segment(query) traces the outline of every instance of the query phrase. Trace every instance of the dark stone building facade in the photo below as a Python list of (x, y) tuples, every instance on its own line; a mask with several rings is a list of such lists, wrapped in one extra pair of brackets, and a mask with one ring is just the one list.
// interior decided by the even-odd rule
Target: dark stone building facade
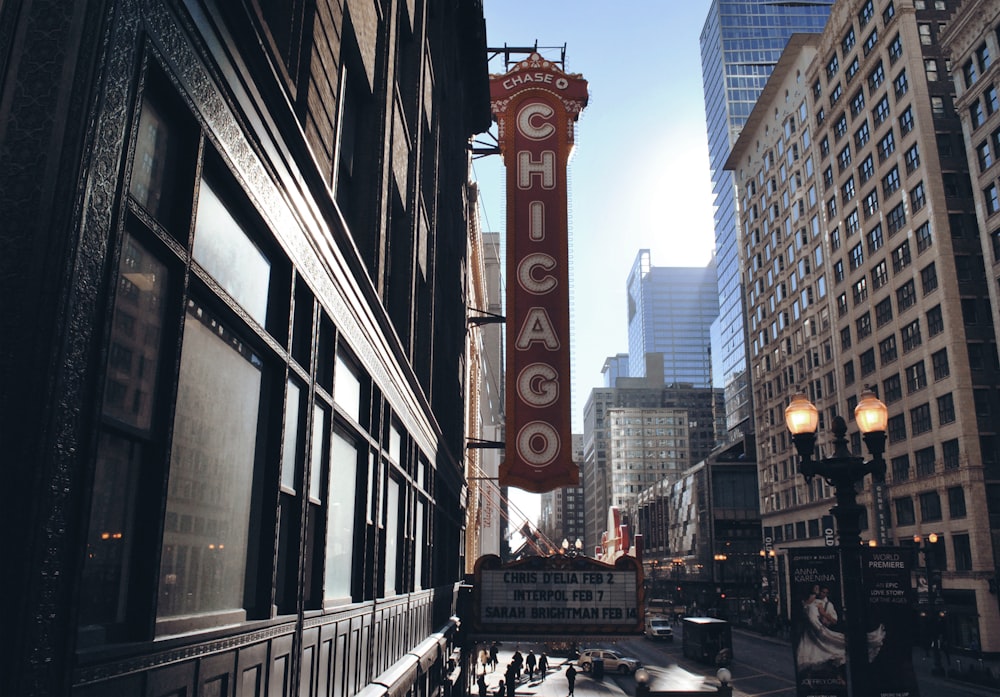
[(464, 571), (464, 377), (469, 218), (468, 141), (490, 124), (482, 6), (478, 0), (114, 0), (76, 3), (18, 0), (0, 4), (0, 206), (3, 248), (0, 258), (0, 360), (5, 549), (2, 693), (24, 695), (334, 695), (450, 692), (457, 592)]

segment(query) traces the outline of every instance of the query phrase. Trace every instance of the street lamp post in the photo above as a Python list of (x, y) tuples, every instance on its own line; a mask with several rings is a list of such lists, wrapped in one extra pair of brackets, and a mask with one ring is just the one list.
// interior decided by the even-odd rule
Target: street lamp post
[(933, 650), (934, 660), (933, 675), (940, 676), (945, 674), (941, 653), (941, 648), (939, 639), (941, 618), (936, 608), (940, 579), (940, 572), (936, 566), (937, 559), (935, 558), (939, 536), (935, 533), (931, 533), (925, 539), (918, 535), (913, 535), (913, 541), (918, 547), (918, 551), (924, 555), (924, 560), (928, 591), (928, 621), (931, 632), (931, 643)]
[(681, 599), (680, 578), (680, 571), (684, 563), (684, 559), (679, 557), (672, 558), (672, 563), (674, 583), (674, 599), (675, 607), (680, 604)]
[(854, 697), (870, 694), (870, 681), (866, 680), (868, 660), (866, 630), (863, 622), (864, 593), (861, 570), (861, 518), (865, 508), (856, 502), (856, 487), (870, 473), (876, 482), (884, 482), (886, 466), (883, 457), (886, 436), (887, 408), (871, 391), (866, 389), (855, 410), (855, 417), (872, 458), (866, 463), (863, 457), (852, 455), (848, 447), (846, 421), (839, 415), (833, 419), (833, 453), (830, 457), (814, 459), (819, 412), (803, 393), (795, 394), (785, 412), (786, 422), (801, 459), (800, 472), (809, 484), (813, 476), (820, 476), (835, 489), (836, 504), (830, 511), (837, 523), (842, 583), (844, 590), (844, 612), (847, 628), (846, 637), (846, 652), (849, 694)]

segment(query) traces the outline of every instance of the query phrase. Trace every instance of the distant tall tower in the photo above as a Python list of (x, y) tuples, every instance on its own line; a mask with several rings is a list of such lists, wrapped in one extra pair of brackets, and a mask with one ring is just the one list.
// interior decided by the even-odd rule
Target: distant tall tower
[(629, 377), (658, 378), (660, 368), (647, 362), (648, 354), (662, 353), (663, 384), (687, 384), (699, 388), (712, 386), (710, 351), (710, 328), (719, 311), (715, 266), (714, 261), (703, 267), (652, 267), (649, 249), (639, 251), (628, 280), (628, 305)]
[(715, 198), (715, 229), (718, 283), (719, 317), (712, 329), (714, 385), (725, 388), (726, 425), (731, 440), (738, 440), (744, 433), (753, 432), (752, 409), (745, 345), (744, 313), (737, 240), (737, 214), (731, 174), (723, 168), (733, 145), (791, 35), (798, 32), (822, 32), (834, 1), (816, 0), (795, 2), (714, 0), (701, 34), (702, 66), (710, 160)]

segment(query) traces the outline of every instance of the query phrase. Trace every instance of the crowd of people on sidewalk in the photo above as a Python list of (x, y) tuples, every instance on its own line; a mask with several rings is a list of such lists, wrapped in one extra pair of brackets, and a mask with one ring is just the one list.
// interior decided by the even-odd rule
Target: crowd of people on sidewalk
[[(509, 662), (504, 670), (502, 678), (497, 681), (492, 693), (486, 676), (497, 671), (499, 663), (499, 644), (494, 642), (487, 647), (483, 647), (478, 651), (477, 670), (478, 674), (477, 683), (479, 697), (514, 697), (518, 683), (535, 681), (537, 675), (538, 682), (544, 681), (550, 670), (550, 659), (545, 651), (537, 655), (530, 648), (525, 656), (521, 653), (520, 646), (516, 646)], [(569, 696), (574, 695), (576, 669), (570, 662), (565, 672)]]

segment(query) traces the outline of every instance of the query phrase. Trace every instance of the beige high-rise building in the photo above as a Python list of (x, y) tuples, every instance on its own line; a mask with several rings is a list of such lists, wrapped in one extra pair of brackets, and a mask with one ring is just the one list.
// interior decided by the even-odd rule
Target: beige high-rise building
[[(823, 34), (794, 36), (743, 130), (727, 164), (738, 184), (742, 266), (747, 294), (747, 328), (756, 422), (763, 531), (779, 551), (778, 573), (787, 573), (783, 552), (793, 546), (822, 546), (832, 533), (832, 491), (818, 476), (808, 484), (798, 472), (799, 458), (783, 421), (783, 411), (793, 393), (803, 390), (820, 411), (819, 455), (830, 455), (830, 427), (836, 414), (846, 418), (852, 451), (866, 455), (852, 414), (863, 389), (870, 387), (888, 405), (887, 475), (880, 506), (874, 504), (870, 477), (858, 499), (866, 508), (863, 537), (879, 545), (915, 545), (914, 536), (936, 533), (945, 547), (935, 561), (944, 569), (931, 594), (919, 594), (927, 636), (943, 632), (952, 646), (1000, 651), (1000, 615), (989, 585), (997, 572), (991, 523), (1000, 511), (996, 430), (998, 421), (996, 347), (986, 282), (973, 271), (982, 252), (949, 67), (938, 36), (955, 16), (956, 3), (942, 0), (845, 0), (836, 4)], [(925, 556), (913, 554), (923, 571)]]
[(949, 54), (953, 69), (953, 80), (957, 95), (955, 106), (962, 123), (973, 188), (984, 264), (977, 263), (968, 272), (982, 275), (988, 268), (989, 288), (994, 329), (1000, 345), (1000, 180), (1000, 168), (997, 164), (1000, 153), (1000, 70), (997, 66), (997, 58), (1000, 54), (1000, 4), (986, 0), (964, 0), (960, 6), (959, 12), (942, 37), (942, 45)]

